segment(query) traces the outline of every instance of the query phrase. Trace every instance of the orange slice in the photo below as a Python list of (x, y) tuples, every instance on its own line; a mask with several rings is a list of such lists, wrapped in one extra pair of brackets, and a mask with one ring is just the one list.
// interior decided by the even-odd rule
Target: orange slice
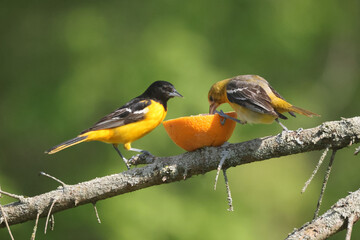
[[(203, 114), (195, 116), (182, 117), (175, 119), (168, 120), (163, 122), (163, 125), (169, 136), (178, 146), (188, 151), (193, 151), (199, 148), (206, 146), (220, 146), (230, 138), (237, 122), (227, 119), (224, 125), (221, 124), (222, 117), (217, 114), (213, 115), (207, 114)], [(226, 114), (234, 118), (238, 117), (235, 112), (228, 112)]]

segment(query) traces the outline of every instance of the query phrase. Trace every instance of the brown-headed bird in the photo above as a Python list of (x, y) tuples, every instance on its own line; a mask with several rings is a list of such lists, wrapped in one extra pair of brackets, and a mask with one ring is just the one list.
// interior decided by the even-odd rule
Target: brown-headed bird
[[(282, 126), (283, 130), (288, 131), (288, 130), (278, 119), (288, 119), (283, 113), (288, 112), (290, 115), (295, 117), (294, 113), (298, 113), (310, 117), (319, 115), (304, 109), (294, 106), (286, 101), (280, 94), (273, 89), (265, 79), (257, 75), (240, 75), (235, 77), (223, 80), (213, 84), (208, 94), (208, 99), (210, 106), (209, 112), (212, 114), (216, 112), (222, 116), (236, 121), (242, 124), (249, 123), (259, 123), (270, 124), (275, 120)], [(234, 110), (237, 114), (239, 119), (234, 119), (220, 112), (216, 111), (217, 107), (224, 103), (228, 103)]]
[(149, 153), (149, 152), (131, 147), (131, 143), (149, 133), (162, 122), (166, 115), (167, 111), (167, 102), (170, 98), (182, 96), (174, 87), (171, 83), (164, 81), (156, 81), (149, 86), (143, 94), (131, 100), (121, 107), (101, 119), (90, 128), (82, 132), (76, 137), (72, 139), (55, 146), (44, 153), (52, 154), (79, 143), (91, 141), (99, 141), (112, 144), (115, 149), (125, 163), (128, 169), (130, 169), (127, 159), (123, 156), (118, 148), (118, 144), (123, 144), (125, 149), (127, 150), (145, 153)]

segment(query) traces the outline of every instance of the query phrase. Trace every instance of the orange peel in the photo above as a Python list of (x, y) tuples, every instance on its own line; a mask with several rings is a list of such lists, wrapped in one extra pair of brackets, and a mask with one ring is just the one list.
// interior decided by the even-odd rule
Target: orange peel
[[(236, 125), (235, 121), (227, 119), (223, 126), (220, 122), (224, 119), (217, 114), (201, 114), (201, 115), (182, 117), (168, 120), (163, 122), (163, 125), (169, 136), (173, 140), (175, 144), (187, 151), (193, 151), (199, 148), (206, 146), (220, 146), (230, 138), (234, 129)], [(226, 114), (234, 118), (238, 117), (235, 112), (228, 112)]]

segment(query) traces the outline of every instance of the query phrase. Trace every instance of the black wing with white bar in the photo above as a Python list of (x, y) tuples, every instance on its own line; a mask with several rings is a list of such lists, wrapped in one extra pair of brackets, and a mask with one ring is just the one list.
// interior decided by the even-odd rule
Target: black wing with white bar
[(138, 98), (134, 98), (129, 102), (101, 119), (90, 128), (82, 132), (81, 134), (91, 131), (119, 127), (124, 125), (142, 120), (145, 118), (145, 114), (149, 111), (147, 107), (151, 104), (151, 100), (146, 100)]

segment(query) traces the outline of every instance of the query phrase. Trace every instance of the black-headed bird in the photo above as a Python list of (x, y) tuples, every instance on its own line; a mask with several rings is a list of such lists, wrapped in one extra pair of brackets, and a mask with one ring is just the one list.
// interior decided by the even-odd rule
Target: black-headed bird
[[(212, 114), (216, 112), (222, 116), (236, 121), (242, 124), (249, 123), (258, 123), (271, 124), (274, 120), (282, 126), (283, 130), (288, 131), (288, 130), (278, 119), (288, 119), (283, 113), (288, 112), (290, 115), (295, 117), (294, 113), (298, 113), (310, 117), (319, 115), (304, 109), (294, 106), (286, 101), (280, 94), (273, 89), (265, 79), (257, 75), (240, 75), (235, 77), (223, 80), (213, 84), (208, 94), (208, 99), (210, 106), (209, 112)], [(224, 103), (228, 103), (234, 110), (236, 112), (239, 119), (234, 119), (229, 117), (221, 112), (216, 111), (217, 107)]]
[(167, 103), (170, 98), (182, 96), (174, 87), (171, 83), (164, 81), (156, 81), (149, 86), (143, 94), (131, 100), (121, 107), (101, 119), (90, 128), (82, 132), (76, 137), (53, 147), (44, 153), (52, 154), (79, 143), (91, 141), (99, 141), (112, 144), (115, 149), (125, 163), (128, 169), (130, 169), (127, 159), (123, 156), (118, 148), (118, 144), (123, 144), (126, 150), (144, 153), (149, 153), (149, 152), (131, 147), (131, 143), (149, 133), (161, 123), (165, 117), (167, 112)]

